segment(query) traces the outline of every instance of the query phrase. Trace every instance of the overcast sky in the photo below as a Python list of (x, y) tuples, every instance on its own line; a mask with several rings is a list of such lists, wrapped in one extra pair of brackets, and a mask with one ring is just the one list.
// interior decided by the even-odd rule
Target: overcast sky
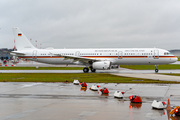
[(14, 38), (12, 30), (12, 27), (19, 27), (28, 39), (32, 39), (32, 44), (36, 45), (35, 41), (37, 40), (37, 45), (39, 48), (41, 43), (43, 48), (51, 47), (56, 48), (126, 48), (141, 48), (152, 47), (168, 49), (180, 49), (180, 0), (50, 0), (1, 0), (0, 7), (1, 14), (0, 15), (0, 48), (13, 48), (14, 44)]

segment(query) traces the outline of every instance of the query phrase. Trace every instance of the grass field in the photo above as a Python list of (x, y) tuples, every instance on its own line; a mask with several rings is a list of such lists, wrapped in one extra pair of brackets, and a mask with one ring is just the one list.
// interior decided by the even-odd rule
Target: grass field
[[(155, 68), (155, 66), (153, 65), (120, 65), (120, 67), (131, 69), (142, 70), (154, 70)], [(168, 64), (166, 65), (158, 65), (158, 69), (160, 70), (164, 70), (167, 69), (165, 70), (172, 69), (180, 69), (180, 65), (178, 64)]]
[(66, 74), (62, 73), (1, 73), (0, 76), (0, 82), (63, 82), (66, 80), (70, 82), (73, 82), (74, 79), (77, 79), (81, 81), (81, 82), (94, 83), (168, 83), (177, 83), (179, 84), (180, 82), (162, 81), (156, 80), (142, 79), (138, 78), (122, 77), (109, 74), (101, 73), (77, 73), (79, 74), (65, 73)]
[(0, 70), (83, 70), (83, 67), (38, 67), (40, 68), (32, 67), (0, 67)]

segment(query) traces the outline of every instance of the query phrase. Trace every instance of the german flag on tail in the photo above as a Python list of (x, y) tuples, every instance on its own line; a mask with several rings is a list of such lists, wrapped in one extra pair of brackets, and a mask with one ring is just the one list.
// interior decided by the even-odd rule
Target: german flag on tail
[(18, 33), (18, 36), (22, 36), (22, 34), (20, 33)]

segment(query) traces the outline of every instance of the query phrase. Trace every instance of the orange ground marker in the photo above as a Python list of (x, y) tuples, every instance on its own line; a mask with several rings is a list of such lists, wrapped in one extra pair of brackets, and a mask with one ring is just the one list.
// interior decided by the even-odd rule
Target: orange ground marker
[(171, 110), (170, 101), (169, 97), (168, 100), (166, 111), (167, 110)]

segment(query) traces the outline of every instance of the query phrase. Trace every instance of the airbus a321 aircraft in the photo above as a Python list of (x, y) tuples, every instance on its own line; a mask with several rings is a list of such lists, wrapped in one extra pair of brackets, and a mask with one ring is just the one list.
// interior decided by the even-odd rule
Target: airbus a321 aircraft
[(54, 64), (70, 64), (83, 65), (85, 66), (83, 70), (85, 74), (86, 73), (89, 72), (89, 68), (93, 73), (97, 70), (110, 70), (112, 65), (118, 65), (116, 66), (123, 65), (155, 65), (155, 72), (159, 72), (158, 71), (157, 65), (163, 64), (167, 64), (172, 63), (177, 61), (177, 57), (173, 55), (168, 51), (163, 49), (153, 48), (104, 48), (98, 49), (100, 48), (94, 49), (55, 49), (51, 48), (43, 49), (39, 49), (33, 46), (23, 33), (21, 32), (19, 28), (13, 28), (13, 31), (15, 39), (15, 43), (17, 51), (12, 51), (12, 54), (20, 58), (39, 62), (43, 63)]

